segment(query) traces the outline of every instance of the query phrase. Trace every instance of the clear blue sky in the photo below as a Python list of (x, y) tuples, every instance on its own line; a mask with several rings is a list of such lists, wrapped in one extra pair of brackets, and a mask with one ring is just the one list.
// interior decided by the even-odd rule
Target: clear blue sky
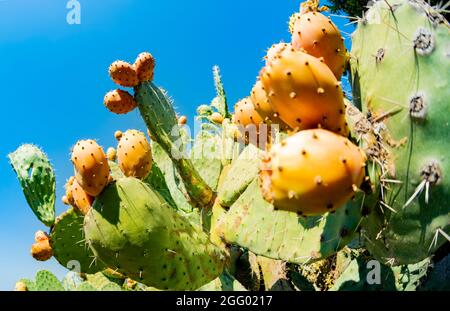
[[(247, 0), (243, 1), (217, 0), (107, 0), (81, 0), (81, 25), (69, 25), (66, 21), (66, 0), (0, 0), (0, 131), (1, 135), (0, 152), (0, 290), (11, 290), (20, 277), (33, 277), (38, 269), (49, 269), (61, 277), (67, 272), (53, 260), (45, 263), (35, 262), (29, 254), (35, 231), (45, 228), (36, 219), (27, 205), (15, 176), (7, 160), (7, 154), (23, 143), (35, 143), (42, 147), (51, 159), (57, 173), (57, 214), (66, 209), (60, 202), (65, 181), (72, 173), (69, 157), (70, 148), (78, 139), (91, 138), (97, 139), (105, 147), (114, 145), (114, 130), (132, 128), (145, 129), (137, 111), (125, 116), (112, 115), (102, 105), (104, 93), (116, 87), (109, 79), (107, 70), (110, 63), (117, 59), (132, 61), (140, 51), (149, 51), (157, 58), (156, 83), (167, 89), (175, 100), (178, 112), (188, 116), (192, 122), (194, 110), (200, 104), (207, 103), (215, 96), (210, 69), (216, 64), (220, 65), (231, 104), (248, 94), (262, 65), (262, 59), (268, 46), (281, 40), (289, 41), (288, 18), (299, 6), (299, 0)], [(342, 27), (347, 20), (340, 18), (332, 18), (343, 30), (350, 31), (349, 27)]]

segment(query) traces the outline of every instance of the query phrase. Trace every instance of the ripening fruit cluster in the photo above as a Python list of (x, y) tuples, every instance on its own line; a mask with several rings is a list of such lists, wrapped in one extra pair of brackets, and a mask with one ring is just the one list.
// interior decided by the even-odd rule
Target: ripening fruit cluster
[[(269, 49), (265, 58), (265, 64), (249, 96), (236, 104), (233, 119), (248, 143), (258, 144), (259, 147), (268, 146), (260, 176), (262, 190), (265, 198), (277, 208), (294, 212), (305, 216), (322, 214), (335, 211), (353, 197), (364, 180), (366, 157), (362, 151), (348, 139), (349, 127), (346, 118), (346, 107), (340, 80), (347, 64), (348, 54), (340, 31), (330, 18), (321, 13), (324, 9), (319, 7), (318, 0), (302, 3), (300, 12), (293, 15), (290, 22), (291, 42), (275, 44)], [(274, 127), (291, 135), (276, 146), (271, 144)], [(263, 144), (262, 139), (268, 140), (268, 144)]]
[[(116, 61), (111, 64), (109, 68), (109, 74), (113, 82), (123, 87), (135, 87), (142, 82), (152, 81), (154, 76), (155, 60), (151, 54), (147, 52), (144, 52), (139, 54), (133, 65), (124, 61)], [(127, 114), (136, 108), (137, 104), (133, 96), (128, 92), (120, 89), (116, 89), (107, 93), (104, 98), (104, 105), (112, 112), (118, 114)]]
[[(152, 166), (151, 146), (144, 134), (136, 130), (129, 130), (124, 133), (118, 131), (114, 134), (118, 142), (117, 149), (110, 147), (105, 154), (102, 147), (94, 140), (79, 140), (72, 149), (71, 161), (74, 166), (74, 174), (65, 185), (66, 192), (62, 200), (64, 204), (73, 206), (76, 211), (84, 215), (88, 213), (96, 197), (113, 181), (110, 164), (117, 163), (123, 174), (128, 177), (143, 179), (150, 173)], [(150, 53), (145, 52), (138, 55), (133, 65), (122, 61), (116, 61), (110, 65), (109, 72), (111, 79), (122, 87), (135, 87), (140, 83), (153, 80), (154, 74), (155, 60)], [(105, 106), (112, 112), (118, 114), (127, 114), (137, 107), (136, 99), (128, 92), (120, 89), (116, 89), (107, 93), (104, 99)]]

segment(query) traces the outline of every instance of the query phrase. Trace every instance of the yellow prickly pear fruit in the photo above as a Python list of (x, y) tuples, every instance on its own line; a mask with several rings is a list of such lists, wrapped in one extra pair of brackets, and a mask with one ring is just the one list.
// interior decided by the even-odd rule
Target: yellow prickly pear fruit
[(217, 112), (213, 112), (215, 113), (212, 113), (209, 119), (213, 122), (217, 124), (222, 124), (224, 120), (224, 117), (222, 116), (223, 115)]
[(123, 134), (122, 131), (118, 130), (119, 131), (116, 131), (114, 135), (116, 139), (116, 140), (120, 141), (121, 138)]
[(289, 137), (279, 144), (273, 146), (265, 159), (260, 175), (262, 189), (265, 199), (273, 204), (277, 208), (294, 212), (307, 216), (320, 215), (334, 211), (343, 205), (355, 195), (364, 180), (366, 157), (363, 151), (346, 138), (326, 130), (320, 129), (300, 131)]
[(110, 170), (107, 158), (102, 148), (93, 140), (83, 140), (78, 142), (73, 148), (71, 159), (75, 169), (75, 179), (84, 191), (91, 196), (95, 197), (101, 193), (106, 186), (107, 186), (110, 174)]
[(50, 259), (53, 255), (53, 250), (51, 246), (50, 245), (50, 239), (48, 235), (42, 231), (38, 231), (35, 235), (35, 242), (37, 242), (33, 244), (31, 248), (31, 253), (32, 257), (39, 261), (46, 261)]
[(286, 123), (281, 120), (272, 108), (271, 104), (261, 80), (258, 79), (251, 92), (251, 100), (253, 104), (255, 109), (258, 113), (264, 119), (265, 123), (270, 124), (278, 125), (281, 130), (286, 130), (290, 127)]
[(108, 148), (107, 152), (107, 156), (108, 160), (112, 161), (114, 162), (117, 158), (117, 152), (115, 148), (111, 147), (109, 148)]
[(187, 117), (185, 116), (180, 116), (178, 119), (178, 124), (182, 126), (186, 124), (187, 124)]
[(75, 178), (72, 183), (67, 185), (67, 187), (66, 192), (70, 193), (70, 197), (72, 198), (71, 202), (70, 202), (73, 207), (81, 213), (81, 214), (86, 215), (92, 206), (95, 198), (86, 193), (83, 189), (79, 184)]
[(141, 179), (145, 178), (150, 173), (152, 166), (152, 158), (151, 147), (145, 136), (142, 132), (135, 130), (128, 130), (123, 135), (119, 142), (117, 152), (118, 164), (123, 173), (128, 177), (135, 177)]
[(137, 104), (134, 98), (131, 94), (126, 91), (121, 90), (117, 89), (107, 93), (104, 98), (104, 104), (107, 108), (110, 111), (117, 114), (126, 114), (130, 112), (136, 108)]
[(272, 47), (268, 53), (266, 66), (261, 73), (262, 84), (269, 98), (272, 108), (283, 121), (293, 129), (300, 130), (323, 128), (347, 136), (349, 132), (345, 117), (345, 107), (343, 94), (340, 83), (329, 68), (322, 61), (317, 58), (295, 49), (289, 44), (280, 43)]
[(115, 61), (110, 65), (109, 69), (109, 73), (112, 80), (117, 84), (124, 87), (136, 87), (139, 83), (139, 79), (134, 66), (126, 62), (122, 61)]
[(338, 28), (329, 17), (327, 17), (319, 12), (318, 1), (316, 5), (308, 5), (302, 4), (301, 13), (296, 13), (291, 17), (290, 28), (292, 36), (292, 45), (295, 49), (302, 50), (309, 54), (318, 58), (323, 58), (324, 62), (331, 70), (339, 81), (345, 69), (345, 67), (348, 57), (347, 51), (345, 47), (344, 40)]
[(142, 82), (148, 81), (152, 81), (154, 76), (155, 60), (153, 56), (149, 53), (148, 52), (144, 52), (139, 54), (134, 64), (134, 67), (138, 77), (138, 79)]

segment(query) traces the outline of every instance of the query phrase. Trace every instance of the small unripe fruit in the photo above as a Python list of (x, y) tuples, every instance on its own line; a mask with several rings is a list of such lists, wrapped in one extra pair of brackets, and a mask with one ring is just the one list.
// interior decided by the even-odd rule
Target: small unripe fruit
[(149, 53), (148, 52), (144, 52), (140, 54), (139, 55), (134, 63), (134, 67), (136, 71), (138, 78), (141, 82), (150, 81), (152, 81), (154, 76), (155, 60), (153, 56)]
[(118, 165), (126, 177), (135, 177), (141, 179), (145, 178), (150, 173), (152, 166), (152, 158), (151, 147), (145, 136), (142, 132), (135, 130), (128, 130), (123, 135), (118, 145), (117, 152)]
[(185, 116), (180, 116), (178, 120), (178, 124), (181, 125), (185, 125), (187, 122), (187, 117)]
[(83, 140), (74, 145), (71, 159), (75, 169), (75, 177), (79, 185), (90, 195), (95, 197), (101, 193), (106, 186), (107, 186), (110, 174), (110, 170), (107, 158), (102, 148), (93, 140)]
[(320, 129), (301, 131), (289, 137), (279, 144), (273, 146), (264, 162), (260, 175), (262, 188), (264, 197), (277, 208), (294, 212), (307, 216), (320, 215), (334, 211), (342, 206), (353, 197), (364, 180), (366, 157), (362, 151), (348, 139), (332, 132)]
[(104, 100), (104, 104), (107, 108), (110, 111), (117, 114), (126, 114), (130, 112), (136, 108), (137, 104), (134, 98), (131, 94), (125, 91), (118, 89), (109, 92), (105, 95)]
[(116, 140), (120, 141), (121, 138), (123, 134), (122, 131), (118, 131), (120, 130), (116, 131), (114, 135), (116, 139)]
[(215, 123), (218, 124), (222, 124), (224, 120), (224, 117), (222, 116), (223, 115), (217, 112), (215, 112), (210, 116), (210, 120)]
[(136, 87), (139, 83), (139, 79), (137, 74), (133, 66), (127, 62), (121, 61), (116, 61), (110, 65), (109, 69), (109, 73), (112, 80), (117, 84), (124, 87)]
[(116, 161), (117, 157), (117, 152), (115, 148), (111, 147), (109, 149), (108, 147), (107, 154), (108, 160), (113, 161), (113, 162)]

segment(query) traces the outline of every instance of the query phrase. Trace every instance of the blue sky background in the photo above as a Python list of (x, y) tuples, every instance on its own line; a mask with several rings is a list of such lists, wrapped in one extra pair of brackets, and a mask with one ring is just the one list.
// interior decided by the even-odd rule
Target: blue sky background
[[(67, 208), (60, 203), (65, 180), (73, 174), (69, 158), (70, 147), (79, 139), (94, 138), (105, 147), (115, 145), (114, 130), (133, 128), (145, 130), (137, 111), (125, 116), (112, 115), (102, 104), (104, 94), (115, 87), (107, 72), (109, 64), (118, 58), (132, 62), (140, 51), (149, 51), (157, 58), (156, 83), (167, 89), (175, 101), (179, 113), (188, 116), (192, 122), (196, 106), (209, 102), (215, 96), (211, 72), (212, 65), (219, 64), (231, 104), (248, 95), (262, 64), (262, 59), (268, 46), (281, 40), (289, 41), (288, 24), (289, 17), (299, 6), (299, 0), (248, 0), (244, 1), (216, 0), (107, 0), (81, 0), (81, 25), (69, 25), (66, 21), (66, 0), (0, 0), (0, 130), (2, 134), (0, 146), (0, 235), (2, 240), (0, 254), (0, 290), (11, 290), (18, 279), (32, 276), (40, 269), (49, 269), (61, 278), (67, 273), (54, 259), (44, 263), (37, 262), (28, 254), (36, 231), (45, 228), (35, 217), (29, 208), (6, 156), (23, 143), (35, 143), (42, 147), (50, 157), (57, 173), (57, 214), (62, 212)], [(342, 30), (351, 32), (351, 28), (342, 26), (348, 21), (342, 18), (332, 18)]]

